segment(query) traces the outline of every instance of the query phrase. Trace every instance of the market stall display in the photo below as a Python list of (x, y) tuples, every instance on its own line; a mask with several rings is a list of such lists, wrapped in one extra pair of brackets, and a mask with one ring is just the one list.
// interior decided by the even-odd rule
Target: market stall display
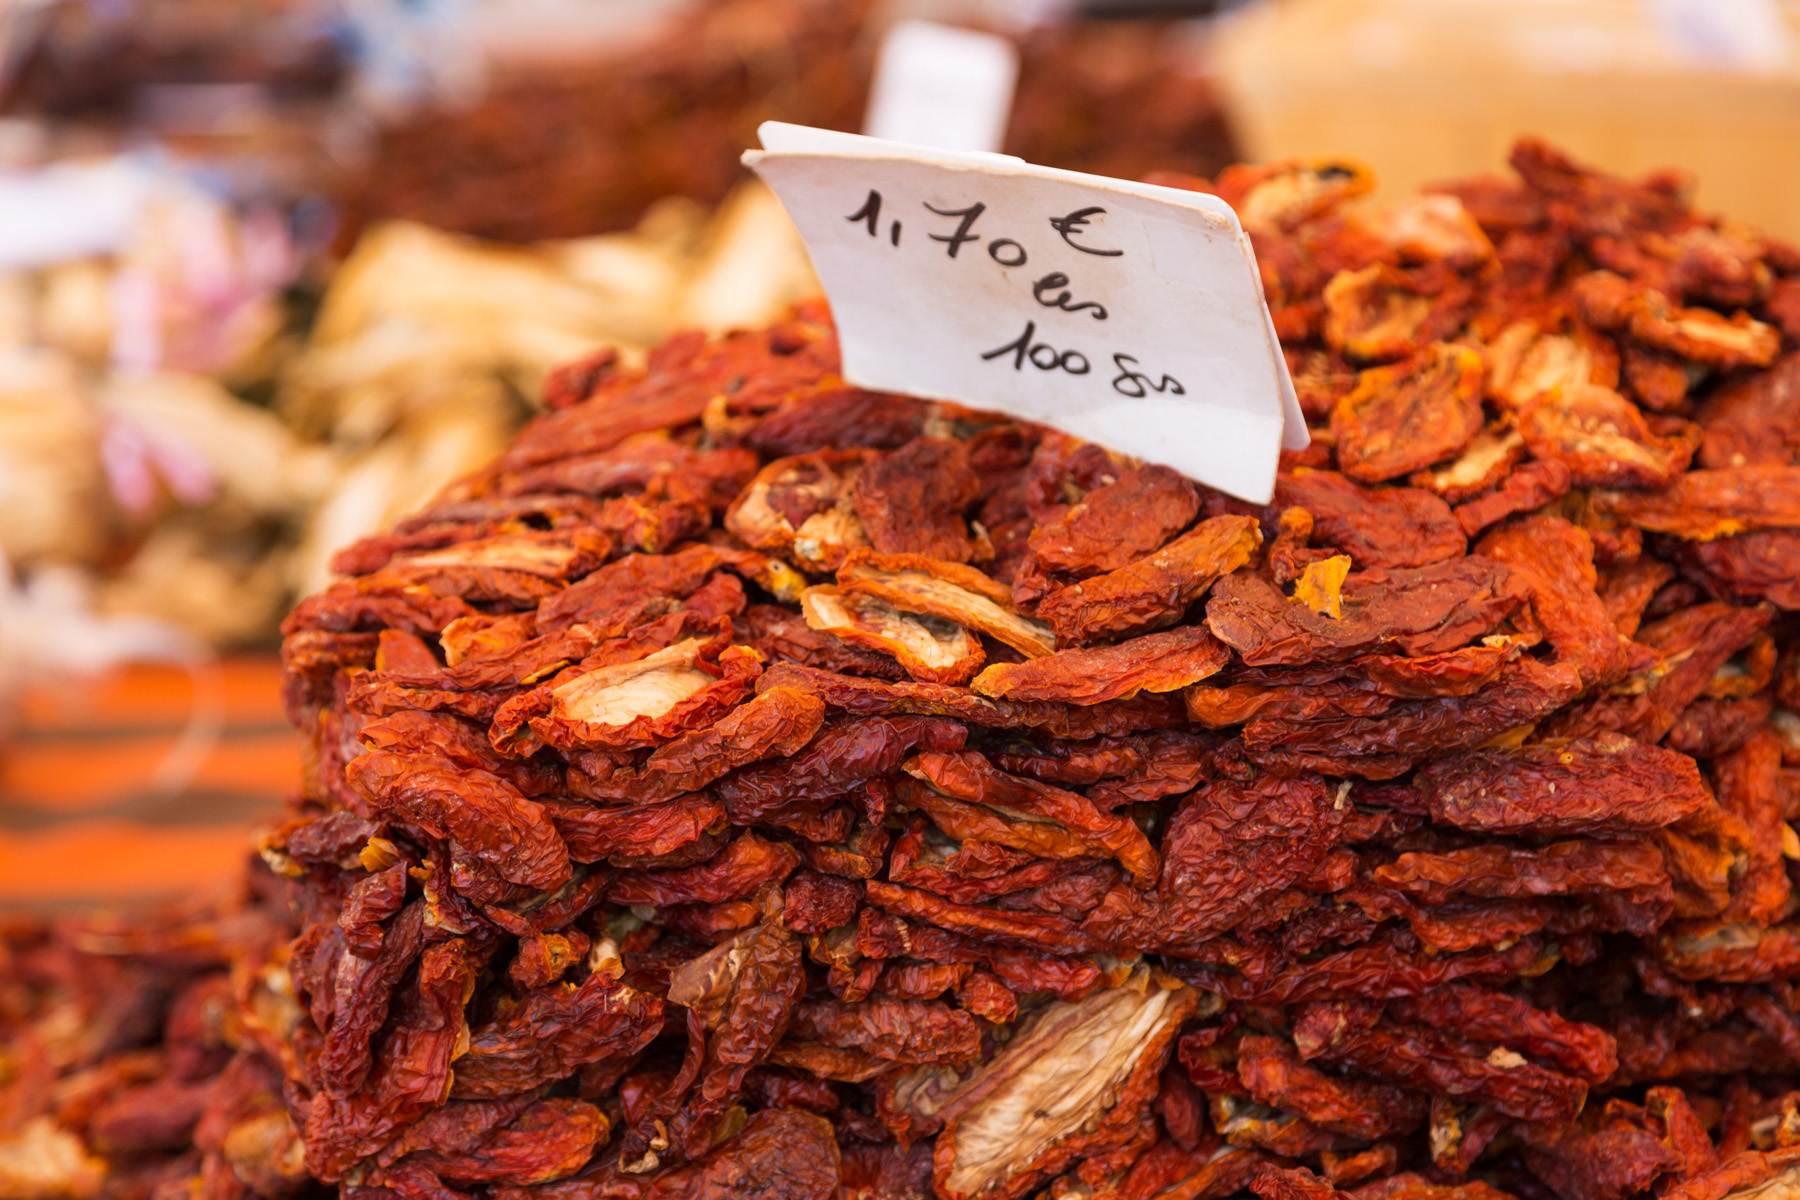
[[(98, 611), (158, 618), (221, 649), (269, 648), (281, 612), (325, 581), (331, 550), (398, 517), (417, 499), (491, 456), (529, 414), (550, 364), (609, 343), (636, 355), (680, 328), (762, 324), (814, 285), (803, 251), (767, 194), (748, 184), (737, 157), (766, 117), (856, 128), (886, 13), (874, 5), (797, 0), (713, 0), (584, 19), (574, 6), (533, 6), (535, 37), (495, 38), (510, 23), (482, 9), (291, 0), (238, 4), (207, 0), (53, 1), (0, 15), (0, 158), (19, 175), (91, 172), (87, 193), (155, 194), (113, 246), (55, 251), (11, 222), (0, 249), (0, 493), (11, 514), (0, 545), (16, 574), (69, 563), (93, 574)], [(1020, 28), (1024, 72), (1006, 149), (1042, 161), (1130, 176), (1157, 164), (1205, 174), (1230, 161), (1230, 145), (1211, 87), (1169, 22), (1058, 19)], [(411, 107), (377, 103), (378, 84), (398, 86), (415, 56)], [(446, 229), (508, 240), (510, 247), (459, 240)], [(449, 86), (466, 56), (473, 93)], [(554, 36), (570, 20), (583, 36)]]
[[(1229, 169), (1210, 185), (1243, 216), (1316, 441), (1286, 461), (1271, 506), (1255, 507), (1037, 425), (842, 383), (828, 313), (815, 302), (761, 332), (669, 338), (637, 368), (604, 351), (552, 373), (545, 408), (496, 459), (333, 560), (343, 578), (302, 602), (285, 623), (286, 698), (309, 749), (292, 819), (260, 840), (266, 876), (231, 919), (265, 929), (293, 913), (295, 939), (174, 938), (230, 947), (239, 1023), (208, 1044), (210, 1069), (173, 1077), (202, 1097), (143, 1144), (174, 1159), (156, 1193), (290, 1196), (308, 1174), (353, 1200), (669, 1197), (1068, 1197), (1446, 1200), (1782, 1197), (1800, 1177), (1795, 903), (1787, 861), (1800, 857), (1794, 555), (1800, 544), (1791, 412), (1800, 400), (1800, 252), (1689, 208), (1673, 176), (1626, 183), (1526, 141), (1512, 155), (1518, 181), (1473, 180), (1366, 214), (1367, 170), (1340, 160)], [(97, 1174), (92, 1116), (0, 1083), (12, 1125), (0, 1172), (56, 1142), (29, 1195), (141, 1194)], [(155, 1075), (109, 1101), (129, 1113), (172, 1084)], [(22, 1002), (11, 1045), (30, 1045), (51, 1019)], [(170, 1061), (192, 1036), (170, 1018)]]

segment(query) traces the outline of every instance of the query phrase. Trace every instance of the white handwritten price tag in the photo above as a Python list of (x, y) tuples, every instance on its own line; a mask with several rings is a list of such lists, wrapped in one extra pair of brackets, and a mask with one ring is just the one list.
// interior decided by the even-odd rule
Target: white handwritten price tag
[(1177, 470), (1257, 504), (1270, 500), (1280, 448), (1304, 448), (1309, 438), (1266, 307), (1252, 249), (1231, 208), (1212, 196), (1031, 165), (1007, 156), (938, 150), (772, 122), (760, 127), (764, 150), (743, 157), (777, 192), (802, 235), (831, 303), (842, 347), (845, 379), (859, 386), (938, 398), (1019, 415)]

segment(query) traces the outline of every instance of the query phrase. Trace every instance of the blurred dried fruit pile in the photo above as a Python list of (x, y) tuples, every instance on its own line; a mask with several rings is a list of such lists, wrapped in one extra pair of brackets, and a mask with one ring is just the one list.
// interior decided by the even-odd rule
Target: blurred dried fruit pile
[(281, 1048), (287, 1031), (263, 1022), (280, 1011), (239, 1004), (246, 988), (275, 968), (261, 967), (294, 933), (284, 882), (264, 873), (230, 895), (163, 908), (136, 920), (4, 918), (0, 927), (0, 1194), (11, 1198), (192, 1196), (291, 1195), (313, 1185), (282, 1101)]
[[(1215, 186), (1244, 216), (1317, 435), (1260, 509), (1035, 425), (841, 384), (829, 320), (814, 306), (761, 333), (669, 339), (637, 371), (602, 353), (555, 372), (538, 416), (496, 461), (335, 559), (345, 578), (303, 602), (287, 621), (288, 701), (311, 750), (293, 820), (264, 839), (263, 856), (297, 906), (298, 936), (270, 963), (239, 957), (240, 1056), (279, 1065), (288, 1127), (214, 1146), (215, 1107), (164, 1135), (173, 1192), (283, 1195), (296, 1136), (311, 1174), (355, 1200), (671, 1197), (1065, 1197), (1449, 1200), (1782, 1197), (1800, 1185), (1800, 928), (1788, 862), (1800, 856), (1800, 687), (1791, 619), (1800, 483), (1787, 430), (1800, 410), (1800, 254), (1689, 210), (1672, 178), (1625, 184), (1527, 142), (1513, 156), (1521, 181), (1460, 184), (1371, 217), (1345, 203), (1371, 183), (1353, 163), (1229, 169)], [(16, 1127), (51, 1107), (5, 1092)]]
[[(512, 242), (567, 237), (630, 226), (655, 200), (673, 195), (716, 204), (743, 175), (738, 159), (762, 121), (773, 119), (849, 131), (860, 129), (882, 14), (870, 0), (708, 0), (645, 45), (604, 62), (532, 60), (497, 67), (481, 99), (442, 107), (386, 125), (368, 169), (345, 181), (342, 200), (352, 223), (392, 216)], [(1004, 150), (1035, 163), (1130, 178), (1156, 168), (1212, 173), (1233, 160), (1234, 153), (1215, 89), (1165, 20), (1047, 22), (1018, 36), (1022, 68)]]

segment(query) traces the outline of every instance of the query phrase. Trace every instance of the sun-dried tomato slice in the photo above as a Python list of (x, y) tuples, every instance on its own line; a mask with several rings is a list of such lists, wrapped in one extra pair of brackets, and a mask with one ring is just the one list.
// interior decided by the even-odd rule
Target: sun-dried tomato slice
[(1415, 361), (1363, 371), (1354, 390), (1335, 404), (1330, 417), (1338, 461), (1344, 474), (1361, 482), (1374, 483), (1405, 476), (1459, 455), (1482, 430), (1481, 385), (1483, 373), (1480, 356), (1466, 347), (1437, 343), (1425, 348)]
[(810, 627), (853, 645), (890, 654), (913, 679), (956, 685), (969, 682), (987, 658), (979, 640), (965, 628), (939, 617), (906, 612), (874, 596), (826, 586), (808, 589), (801, 597), (802, 612)]

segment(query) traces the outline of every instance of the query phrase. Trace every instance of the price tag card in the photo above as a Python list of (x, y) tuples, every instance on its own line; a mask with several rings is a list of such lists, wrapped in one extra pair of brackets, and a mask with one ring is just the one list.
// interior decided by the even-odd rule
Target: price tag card
[(1250, 243), (1229, 206), (1212, 196), (1047, 168), (1000, 155), (947, 151), (773, 122), (761, 126), (762, 149), (743, 156), (779, 195), (803, 237), (833, 309), (847, 380), (857, 386), (937, 398), (1014, 414), (1183, 472), (1222, 491), (1261, 504), (1271, 499), (1279, 450), (1304, 448), (1309, 436), (1270, 320)]

